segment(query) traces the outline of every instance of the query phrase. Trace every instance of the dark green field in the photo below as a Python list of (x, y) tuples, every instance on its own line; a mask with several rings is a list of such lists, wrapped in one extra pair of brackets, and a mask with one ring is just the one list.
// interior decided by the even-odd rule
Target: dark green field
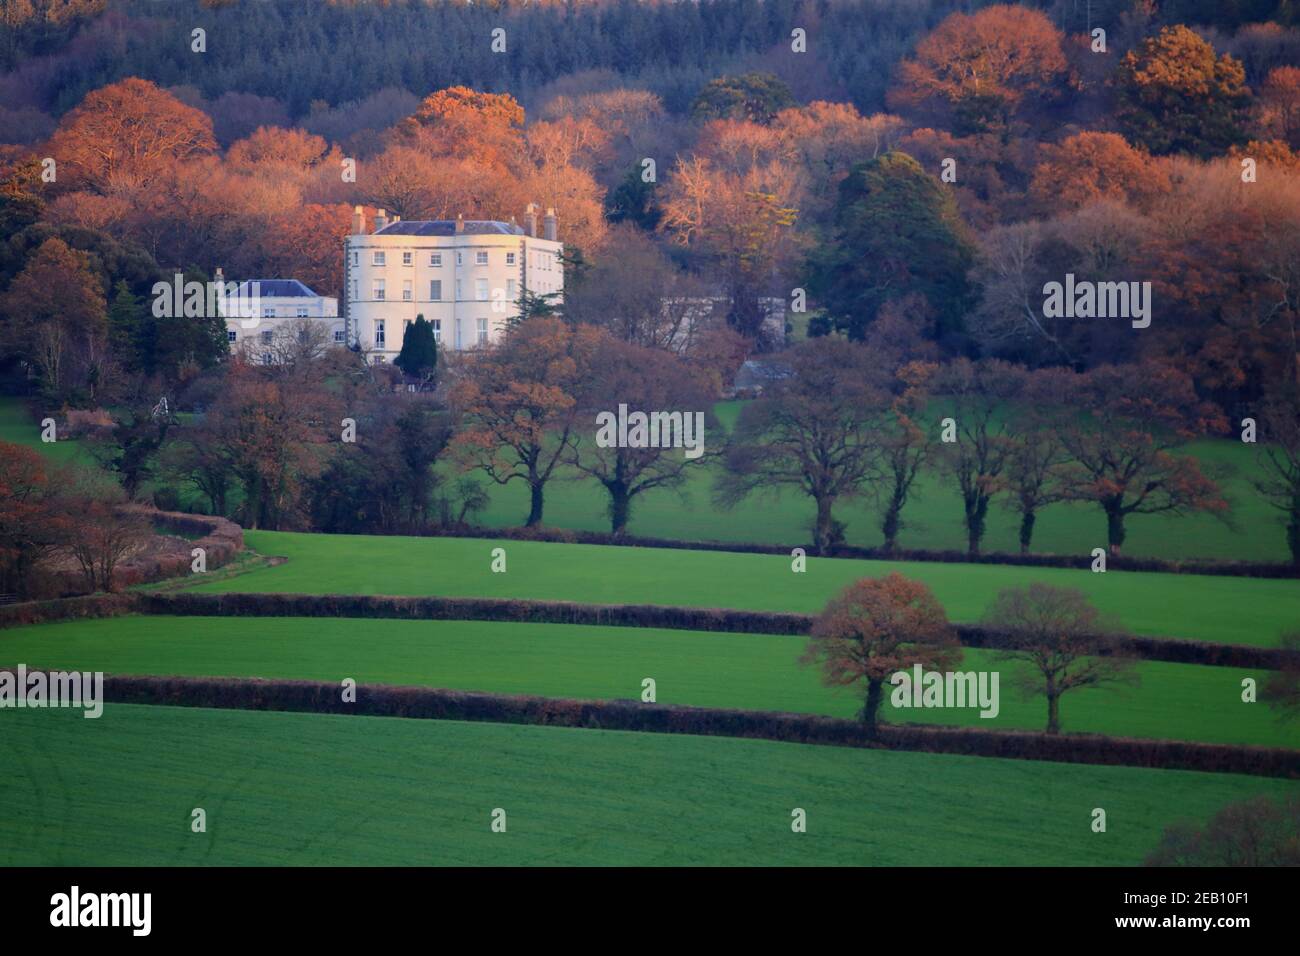
[[(654, 678), (659, 703), (854, 716), (862, 704), (855, 693), (822, 687), (817, 670), (797, 664), (805, 640), (793, 637), (628, 628), (482, 622), (283, 618), (131, 617), (69, 622), (0, 632), (0, 664), (140, 674), (253, 677), (409, 685), (586, 699), (640, 698), (642, 678)], [(1138, 665), (1139, 686), (1076, 691), (1063, 700), (1062, 717), (1066, 731), (1270, 746), (1300, 746), (1300, 723), (1282, 724), (1265, 704), (1241, 702), (1241, 678), (1265, 674), (1228, 668), (1146, 662)], [(1046, 719), (1043, 699), (1021, 699), (1009, 684), (1015, 665), (997, 661), (991, 652), (966, 649), (962, 669), (1001, 671), (1000, 716), (980, 719), (975, 709), (898, 710), (889, 719), (1039, 730)]]
[[(634, 603), (817, 612), (833, 594), (855, 579), (896, 571), (929, 584), (954, 622), (976, 621), (999, 590), (1036, 580), (1082, 589), (1107, 613), (1136, 633), (1193, 638), (1263, 646), (1275, 645), (1283, 631), (1300, 626), (1300, 581), (1125, 572), (1092, 573), (1089, 569), (1039, 569), (1014, 566), (844, 560), (809, 558), (806, 573), (792, 573), (790, 558), (770, 555), (470, 539), (323, 535), (248, 531), (247, 545), (264, 554), (286, 556), (287, 563), (220, 580), (199, 581), (194, 589), (212, 592), (268, 592), (508, 597), (593, 603)], [(498, 546), (507, 550), (507, 573), (491, 573), (491, 551)]]
[[(564, 865), (1135, 865), (1154, 844), (1164, 825), (1180, 814), (1202, 820), (1225, 803), (1254, 795), (1293, 792), (1294, 783), (1239, 776), (870, 751), (756, 741), (505, 725), (116, 705), (95, 721), (70, 711), (0, 711), (0, 865)], [(498, 806), (507, 812), (507, 833), (490, 833), (490, 814)], [(191, 811), (200, 806), (207, 812), (207, 833), (190, 832)], [(808, 833), (791, 833), (791, 809), (807, 810)], [(1095, 807), (1107, 811), (1107, 833), (1089, 829)]]

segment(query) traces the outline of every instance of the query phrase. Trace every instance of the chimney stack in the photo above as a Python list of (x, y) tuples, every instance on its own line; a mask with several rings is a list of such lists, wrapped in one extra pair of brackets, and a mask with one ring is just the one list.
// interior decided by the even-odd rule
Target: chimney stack
[(549, 241), (557, 241), (558, 224), (555, 211), (552, 207), (548, 207), (544, 219), (544, 238)]
[(458, 214), (454, 227), (455, 234), (460, 234), (464, 233), (464, 225), (463, 214)]
[(526, 212), (527, 234), (533, 238), (537, 238), (538, 234), (537, 229), (537, 212), (538, 206), (534, 203), (529, 203), (526, 208)]
[(354, 207), (352, 219), (352, 234), (359, 235), (365, 233), (365, 220), (363, 208), (360, 204)]
[(375, 218), (375, 230), (377, 234), (381, 230), (388, 224), (386, 212), (384, 209), (378, 209)]

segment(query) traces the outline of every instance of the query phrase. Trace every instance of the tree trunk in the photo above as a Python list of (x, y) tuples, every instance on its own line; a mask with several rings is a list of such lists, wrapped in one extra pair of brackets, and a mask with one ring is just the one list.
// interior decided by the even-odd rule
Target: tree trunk
[(1108, 542), (1110, 553), (1114, 555), (1119, 554), (1125, 538), (1124, 515), (1117, 506), (1107, 506), (1106, 510), (1108, 529)]
[(891, 500), (882, 518), (881, 525), (881, 530), (884, 537), (884, 549), (888, 554), (896, 551), (901, 522), (900, 517), (901, 510), (895, 500)]
[(1029, 554), (1036, 518), (1036, 513), (1032, 510), (1027, 510), (1022, 513), (1022, 517), (1019, 534), (1020, 552), (1022, 555)]
[(872, 737), (876, 736), (878, 729), (878, 720), (879, 710), (883, 700), (883, 681), (879, 679), (869, 679), (868, 684), (868, 690), (862, 714), (862, 718), (868, 734)]
[(246, 525), (257, 530), (260, 526), (261, 508), (261, 492), (260, 481), (256, 479), (246, 484), (245, 489), (246, 495), (245, 499)]
[(988, 507), (988, 498), (981, 494), (976, 500), (973, 508), (968, 515), (968, 553), (975, 556), (980, 553), (981, 544), (986, 528), (986, 519)]
[(1287, 531), (1287, 540), (1294, 564), (1300, 567), (1300, 495), (1293, 500)]
[(833, 521), (832, 510), (834, 499), (828, 495), (817, 498), (817, 514), (814, 543), (817, 554), (821, 555), (825, 554), (831, 542), (832, 526)]
[(885, 537), (885, 553), (892, 554), (898, 549), (898, 510), (891, 505), (885, 513), (884, 519), (880, 523), (880, 530)]
[(526, 523), (526, 527), (534, 527), (540, 525), (543, 517), (544, 499), (544, 483), (536, 482), (530, 485), (530, 511)]
[(614, 535), (620, 535), (625, 532), (630, 518), (631, 502), (627, 487), (621, 483), (616, 483), (607, 487), (611, 497), (610, 508), (611, 530)]
[(1046, 731), (1049, 734), (1059, 734), (1060, 729), (1059, 712), (1059, 694), (1053, 691), (1049, 691), (1047, 699), (1048, 707), (1048, 721)]

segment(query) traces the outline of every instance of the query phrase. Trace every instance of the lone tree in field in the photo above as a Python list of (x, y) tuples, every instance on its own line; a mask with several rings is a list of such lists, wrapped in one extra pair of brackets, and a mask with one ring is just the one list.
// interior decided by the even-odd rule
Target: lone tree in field
[(437, 345), (434, 337), (432, 324), (421, 314), (416, 317), (415, 322), (406, 326), (400, 353), (393, 363), (407, 376), (420, 379), (425, 384), (432, 384), (436, 372), (437, 358)]
[(1029, 666), (1015, 676), (1014, 681), (1027, 696), (1045, 695), (1048, 713), (1046, 733), (1060, 733), (1059, 705), (1061, 696), (1071, 690), (1137, 680), (1131, 659), (1097, 655), (1113, 652), (1120, 638), (1113, 628), (1104, 627), (1100, 614), (1081, 591), (1034, 582), (1023, 588), (1011, 588), (1001, 591), (986, 612), (983, 622), (989, 628), (1006, 633), (1009, 639), (999, 659), (1024, 662)]
[(1293, 793), (1277, 800), (1263, 795), (1224, 806), (1203, 829), (1192, 823), (1178, 823), (1166, 829), (1158, 846), (1145, 860), (1146, 866), (1300, 866), (1300, 797)]
[(926, 585), (895, 573), (879, 578), (860, 580), (848, 586), (826, 606), (814, 624), (811, 637), (800, 663), (821, 665), (824, 682), (829, 686), (867, 685), (861, 717), (870, 735), (876, 735), (885, 683), (898, 671), (907, 671), (915, 665), (937, 670), (950, 668), (959, 661), (962, 653), (941, 605)]
[(1063, 497), (1096, 503), (1106, 515), (1109, 550), (1118, 555), (1126, 537), (1126, 519), (1133, 514), (1185, 515), (1202, 511), (1226, 519), (1229, 507), (1216, 482), (1204, 474), (1195, 458), (1174, 453), (1194, 437), (1222, 431), (1227, 423), (1216, 408), (1198, 399), (1191, 378), (1181, 371), (1153, 361), (1134, 365), (1100, 367), (1077, 377), (1064, 398), (1076, 414), (1060, 416), (1060, 438), (1069, 459), (1062, 478)]
[(878, 383), (882, 373), (870, 350), (862, 345), (822, 337), (803, 342), (776, 359), (789, 372), (766, 387), (763, 397), (744, 408), (724, 452), (724, 466), (715, 494), (721, 506), (730, 508), (755, 491), (774, 492), (791, 487), (811, 497), (815, 503), (814, 547), (821, 554), (836, 543), (839, 533), (831, 511), (838, 500), (858, 494), (863, 481), (875, 474), (879, 422), (890, 397)]

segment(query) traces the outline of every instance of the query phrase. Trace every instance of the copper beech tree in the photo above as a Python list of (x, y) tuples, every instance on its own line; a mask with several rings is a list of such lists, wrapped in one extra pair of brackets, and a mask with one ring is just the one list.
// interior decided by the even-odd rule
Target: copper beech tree
[(893, 675), (917, 665), (934, 670), (950, 669), (960, 661), (961, 650), (944, 610), (927, 586), (894, 572), (884, 577), (860, 579), (830, 601), (816, 620), (801, 663), (820, 665), (824, 683), (833, 687), (865, 686), (865, 699), (861, 717), (870, 735), (876, 735), (885, 685)]
[(46, 149), (74, 174), (69, 178), (77, 185), (101, 193), (148, 185), (177, 162), (213, 153), (217, 148), (209, 116), (185, 104), (149, 81), (130, 77), (91, 92), (64, 117)]

